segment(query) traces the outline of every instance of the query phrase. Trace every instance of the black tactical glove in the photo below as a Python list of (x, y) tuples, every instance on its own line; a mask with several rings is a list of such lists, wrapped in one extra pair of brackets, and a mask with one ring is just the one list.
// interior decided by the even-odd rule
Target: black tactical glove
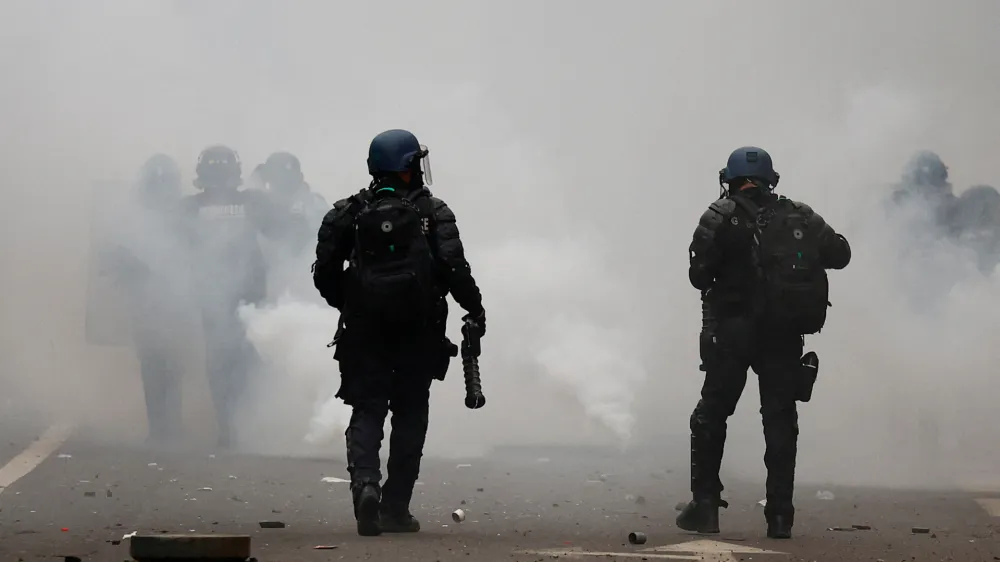
[(462, 317), (463, 322), (470, 321), (474, 324), (479, 338), (484, 336), (486, 332), (486, 321), (485, 310), (482, 309), (475, 313), (469, 313)]

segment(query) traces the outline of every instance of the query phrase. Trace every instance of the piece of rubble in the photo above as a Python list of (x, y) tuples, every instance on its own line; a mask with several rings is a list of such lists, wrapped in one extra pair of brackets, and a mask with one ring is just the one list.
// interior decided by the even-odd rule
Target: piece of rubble
[(466, 512), (462, 509), (456, 509), (452, 514), (452, 518), (454, 522), (459, 523), (463, 522), (466, 518)]
[(217, 534), (203, 535), (160, 534), (156, 535), (135, 535), (130, 540), (130, 557), (139, 560), (244, 560), (250, 557), (251, 538), (246, 535), (225, 535)]
[(641, 532), (636, 531), (634, 532), (630, 532), (628, 536), (628, 540), (630, 544), (640, 545), (646, 543), (647, 539), (646, 535)]
[(912, 527), (910, 531), (914, 534), (926, 534), (930, 533), (930, 529), (929, 528), (919, 527)]
[(198, 491), (213, 491), (213, 488), (211, 487), (202, 487), (197, 490)]
[(284, 522), (276, 521), (260, 521), (258, 525), (262, 528), (285, 528), (286, 524)]
[(832, 492), (823, 490), (817, 492), (816, 498), (820, 500), (834, 500), (835, 496)]
[(96, 497), (96, 492), (92, 491), (85, 491), (84, 494), (85, 497)]
[(351, 481), (335, 477), (324, 477), (321, 481), (325, 483), (348, 483)]
[(871, 530), (871, 526), (865, 525), (852, 525), (853, 528), (857, 530)]
[(851, 532), (852, 532), (856, 529), (853, 528), (843, 527), (831, 527), (827, 529), (830, 531)]
[(313, 547), (314, 549), (319, 550), (331, 550), (336, 549), (339, 547), (335, 545), (318, 545)]

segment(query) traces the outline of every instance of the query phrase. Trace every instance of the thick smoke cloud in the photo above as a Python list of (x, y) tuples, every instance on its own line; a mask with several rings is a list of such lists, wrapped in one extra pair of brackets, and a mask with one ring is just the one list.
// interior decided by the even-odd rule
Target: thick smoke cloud
[[(458, 365), (434, 391), (428, 454), (475, 454), (501, 444), (556, 443), (614, 444), (675, 457), (686, 455), (688, 418), (700, 385), (697, 354), (698, 298), (686, 279), (687, 246), (697, 218), (717, 194), (716, 175), (730, 149), (747, 143), (767, 147), (782, 175), (781, 192), (812, 205), (852, 241), (856, 262), (834, 275), (829, 327), (806, 343), (821, 354), (821, 379), (812, 403), (801, 407), (800, 477), (848, 482), (937, 483), (953, 481), (1000, 457), (991, 444), (997, 383), (991, 376), (998, 283), (938, 262), (905, 278), (918, 287), (949, 285), (933, 311), (913, 306), (900, 283), (898, 229), (883, 220), (877, 203), (912, 151), (929, 147), (946, 159), (956, 188), (991, 182), (1000, 126), (993, 95), (1000, 85), (993, 25), (1000, 13), (995, 2), (881, 2), (871, 5), (768, 2), (459, 2), (52, 2), (8, 2), (0, 40), (0, 106), (6, 131), (0, 151), (6, 183), (2, 210), (3, 384), (8, 394), (48, 415), (81, 419), (100, 437), (113, 440), (137, 438), (144, 404), (129, 349), (88, 345), (82, 337), (91, 257), (90, 216), (94, 182), (128, 180), (153, 151), (175, 155), (190, 178), (199, 149), (222, 141), (241, 151), (245, 175), (275, 149), (299, 155), (308, 181), (331, 202), (368, 185), (364, 163), (369, 138), (385, 128), (408, 127), (431, 147), (437, 193), (454, 208), (491, 319), (482, 362), (489, 405), (479, 413), (464, 410)], [(257, 450), (275, 453), (339, 453), (344, 410), (328, 400), (337, 387), (336, 366), (327, 347), (337, 316), (312, 302), (290, 298), (271, 308), (243, 310), (248, 329), (273, 371), (247, 415)], [(762, 447), (752, 378), (731, 430), (726, 470), (759, 475)], [(192, 348), (185, 396), (188, 425), (210, 435), (214, 425), (197, 348)], [(912, 460), (965, 459), (918, 470)], [(957, 248), (938, 248), (949, 264), (963, 262)]]

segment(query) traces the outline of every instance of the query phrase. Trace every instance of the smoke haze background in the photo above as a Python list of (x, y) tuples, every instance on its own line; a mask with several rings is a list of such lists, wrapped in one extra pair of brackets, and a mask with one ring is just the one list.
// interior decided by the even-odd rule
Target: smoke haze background
[[(611, 444), (686, 460), (688, 423), (703, 376), (697, 370), (698, 293), (687, 282), (687, 247), (698, 217), (717, 194), (716, 173), (736, 146), (753, 143), (769, 150), (782, 177), (778, 192), (809, 203), (851, 241), (856, 257), (847, 270), (833, 273), (830, 321), (823, 334), (806, 342), (822, 359), (814, 402), (800, 407), (799, 480), (892, 484), (946, 484), (999, 459), (995, 400), (1000, 391), (994, 372), (999, 284), (953, 267), (930, 267), (915, 276), (920, 284), (956, 283), (932, 312), (910, 306), (894, 272), (901, 244), (879, 215), (878, 201), (914, 149), (935, 149), (949, 166), (955, 189), (992, 182), (1000, 129), (995, 1), (818, 4), (792, 1), (671, 3), (654, 1), (376, 2), (5, 1), (0, 50), (3, 174), (2, 381), (9, 406), (82, 421), (102, 440), (134, 439), (144, 410), (136, 364), (129, 349), (88, 346), (83, 337), (93, 182), (131, 179), (147, 156), (160, 151), (176, 157), (191, 181), (198, 151), (220, 141), (240, 151), (245, 177), (274, 150), (289, 150), (301, 159), (307, 182), (331, 202), (365, 187), (367, 142), (384, 128), (409, 128), (431, 149), (436, 193), (453, 207), (490, 317), (482, 362), (487, 409), (466, 411), (458, 360), (445, 382), (434, 385), (428, 455), (476, 454), (502, 444)], [(273, 310), (243, 310), (252, 336), (275, 370), (272, 380), (247, 411), (258, 451), (280, 454), (342, 454), (343, 408), (323, 404), (339, 382), (327, 343), (335, 330), (336, 312), (294, 299)], [(753, 374), (731, 427), (725, 470), (760, 476), (763, 448)], [(194, 367), (186, 381), (187, 425), (209, 435), (214, 429), (204, 376)], [(453, 305), (451, 336), (457, 339), (460, 310)], [(936, 255), (956, 257), (958, 250), (943, 247)]]

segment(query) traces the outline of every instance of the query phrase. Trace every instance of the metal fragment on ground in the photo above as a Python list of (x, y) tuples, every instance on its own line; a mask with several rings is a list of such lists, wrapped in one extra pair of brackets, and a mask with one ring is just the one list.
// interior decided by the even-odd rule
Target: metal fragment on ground
[(452, 518), (454, 522), (459, 523), (463, 522), (466, 518), (466, 512), (462, 509), (456, 509), (452, 514)]
[(318, 545), (313, 547), (314, 549), (319, 550), (331, 550), (336, 549), (339, 547), (335, 545)]
[(930, 528), (918, 527), (911, 527), (911, 532), (915, 534), (926, 534), (930, 532)]
[(859, 530), (871, 530), (871, 527), (867, 525), (852, 525), (853, 528)]
[(628, 536), (628, 540), (630, 544), (640, 545), (646, 543), (647, 539), (646, 535), (641, 532), (636, 531), (634, 532), (630, 532)]
[(260, 521), (258, 525), (262, 528), (284, 528), (286, 527), (285, 523), (278, 521)]

